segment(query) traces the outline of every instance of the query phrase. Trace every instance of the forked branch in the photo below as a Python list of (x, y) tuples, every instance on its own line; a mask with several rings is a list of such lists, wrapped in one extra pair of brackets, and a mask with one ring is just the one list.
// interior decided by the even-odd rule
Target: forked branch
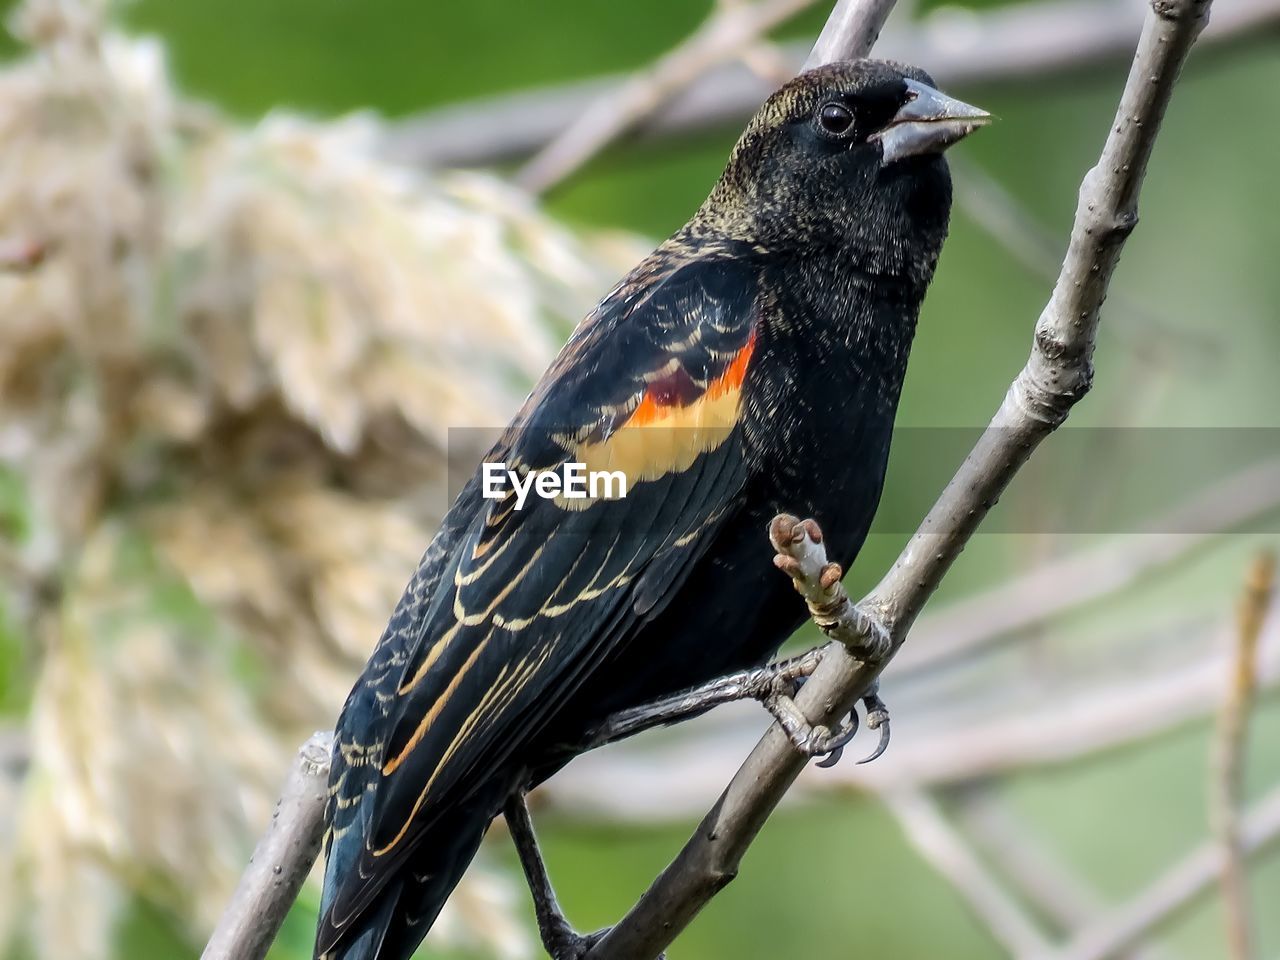
[[(808, 721), (829, 728), (866, 694), (889, 658), (900, 647), (916, 617), (966, 543), (1035, 447), (1063, 422), (1071, 408), (1089, 390), (1099, 312), (1123, 244), (1137, 222), (1137, 198), (1153, 144), (1184, 58), (1206, 20), (1210, 0), (1153, 0), (1110, 135), (1097, 166), (1085, 177), (1067, 256), (1047, 308), (1038, 321), (1031, 355), (987, 429), (888, 574), (863, 602), (854, 608), (834, 582), (822, 553), (819, 561), (787, 570), (820, 617), (830, 614), (829, 635), (846, 642), (831, 645), (796, 700)], [(736, 874), (740, 858), (804, 766), (805, 759), (776, 724), (765, 734), (694, 835), (621, 922), (589, 952), (588, 960), (653, 960)], [(203, 958), (254, 960), (263, 956), (317, 853), (321, 827), (323, 760), (327, 759), (328, 737), (318, 736), (307, 745), (286, 788), (279, 814), (255, 853), (254, 859)], [(840, 0), (812, 58), (812, 66), (833, 58), (865, 55), (892, 6), (891, 0)], [(793, 555), (818, 560), (820, 545), (801, 524)], [(888, 633), (873, 637), (864, 612), (871, 612)], [(840, 598), (837, 610), (826, 605)]]
[[(1093, 354), (1100, 311), (1124, 242), (1137, 223), (1137, 199), (1154, 142), (1185, 57), (1207, 19), (1210, 0), (1153, 0), (1114, 121), (1099, 161), (1083, 181), (1068, 251), (1052, 295), (1036, 325), (1031, 355), (992, 421), (890, 571), (860, 606), (875, 613), (889, 632), (894, 650), (902, 644), (913, 621), (963, 548), (1036, 446), (1058, 427), (1091, 386)], [(707, 902), (736, 876), (741, 857), (807, 761), (775, 724), (765, 735), (685, 846), (631, 910), (592, 951), (588, 960), (651, 960), (670, 944)], [(833, 645), (796, 700), (812, 724), (828, 726), (847, 713), (872, 684), (887, 661), (861, 662), (844, 647)]]

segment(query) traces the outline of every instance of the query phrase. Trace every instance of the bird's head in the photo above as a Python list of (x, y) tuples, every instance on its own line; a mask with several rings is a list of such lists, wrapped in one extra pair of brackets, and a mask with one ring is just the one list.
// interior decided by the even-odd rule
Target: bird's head
[(829, 64), (801, 74), (774, 93), (752, 119), (734, 149), (723, 176), (698, 215), (708, 229), (776, 253), (833, 245), (872, 251), (891, 259), (912, 252), (901, 248), (920, 245), (935, 256), (946, 230), (950, 204), (950, 178), (942, 152), (990, 119), (989, 114), (938, 92), (929, 76), (917, 68), (884, 61), (862, 60)]

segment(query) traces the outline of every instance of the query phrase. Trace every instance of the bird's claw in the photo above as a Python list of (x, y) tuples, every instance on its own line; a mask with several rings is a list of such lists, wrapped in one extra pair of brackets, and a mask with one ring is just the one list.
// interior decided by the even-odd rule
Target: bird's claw
[[(816, 765), (823, 768), (833, 767), (841, 759), (844, 749), (856, 736), (860, 725), (856, 707), (834, 732), (823, 725), (810, 724), (794, 702), (794, 693), (804, 682), (804, 676), (792, 680), (790, 693), (777, 692), (765, 700), (765, 704), (786, 733), (796, 749), (810, 757), (823, 757)], [(877, 745), (870, 755), (856, 762), (863, 765), (879, 758), (888, 748), (890, 740), (890, 719), (887, 705), (879, 695), (877, 684), (862, 699), (866, 712), (867, 727), (880, 733)]]
[[(873, 687), (872, 691), (861, 699), (866, 711), (866, 723), (868, 730), (879, 730), (879, 738), (875, 749), (867, 756), (855, 762), (859, 765), (869, 763), (879, 758), (888, 748), (891, 734), (889, 712), (886, 704)], [(816, 765), (823, 768), (829, 768), (838, 763), (842, 756), (844, 747), (852, 740), (858, 729), (858, 719), (856, 709), (850, 713), (847, 729), (850, 731), (847, 737), (841, 738)]]
[(860, 604), (853, 604), (850, 609), (849, 616), (861, 639), (860, 645), (850, 644), (849, 648), (852, 654), (864, 663), (879, 664), (885, 660), (893, 648), (892, 636), (879, 615)]
[(867, 711), (866, 717), (868, 729), (880, 731), (877, 745), (871, 754), (861, 760), (857, 761), (858, 765), (869, 763), (880, 757), (888, 748), (890, 741), (891, 733), (889, 712), (886, 704), (878, 694), (878, 685), (876, 685), (861, 699)]
[(841, 732), (837, 735), (832, 737), (830, 743), (826, 744), (825, 756), (815, 764), (821, 768), (829, 768), (838, 763), (842, 756), (845, 747), (857, 734), (859, 727), (859, 720), (856, 710), (850, 712)]

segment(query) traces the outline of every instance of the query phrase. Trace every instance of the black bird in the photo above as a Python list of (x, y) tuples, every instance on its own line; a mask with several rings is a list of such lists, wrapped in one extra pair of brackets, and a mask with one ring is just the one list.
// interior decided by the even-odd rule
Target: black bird
[[(896, 410), (919, 309), (947, 231), (952, 189), (942, 151), (986, 121), (986, 113), (941, 95), (918, 68), (870, 60), (827, 65), (799, 76), (769, 98), (738, 141), (721, 178), (694, 217), (619, 283), (580, 325), (487, 458), (525, 476), (573, 462), (626, 474), (627, 494), (579, 498), (486, 498), (480, 472), (462, 491), (420, 563), (339, 720), (332, 764), (327, 864), (315, 956), (335, 960), (406, 960), (419, 944), (503, 806), (592, 744), (602, 721), (618, 712), (766, 661), (806, 616), (787, 580), (775, 571), (763, 531), (782, 510), (818, 519), (837, 562), (847, 569), (864, 541), (880, 496)], [(545, 890), (539, 908), (547, 949), (561, 959), (581, 956), (589, 943), (549, 913)]]

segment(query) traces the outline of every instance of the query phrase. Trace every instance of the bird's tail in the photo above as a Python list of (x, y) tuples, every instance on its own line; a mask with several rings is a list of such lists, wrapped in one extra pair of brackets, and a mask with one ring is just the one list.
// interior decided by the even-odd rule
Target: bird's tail
[(474, 857), (493, 814), (481, 815), (474, 808), (454, 812), (432, 826), (419, 842), (414, 853), (360, 913), (339, 932), (328, 926), (328, 902), (323, 902), (315, 960), (408, 960), (431, 928), (444, 904)]
[(318, 943), (314, 960), (371, 960), (384, 956), (381, 951), (391, 926), (403, 888), (403, 882), (393, 882), (381, 891), (375, 901), (361, 916), (356, 926), (342, 936), (333, 947), (322, 952)]

